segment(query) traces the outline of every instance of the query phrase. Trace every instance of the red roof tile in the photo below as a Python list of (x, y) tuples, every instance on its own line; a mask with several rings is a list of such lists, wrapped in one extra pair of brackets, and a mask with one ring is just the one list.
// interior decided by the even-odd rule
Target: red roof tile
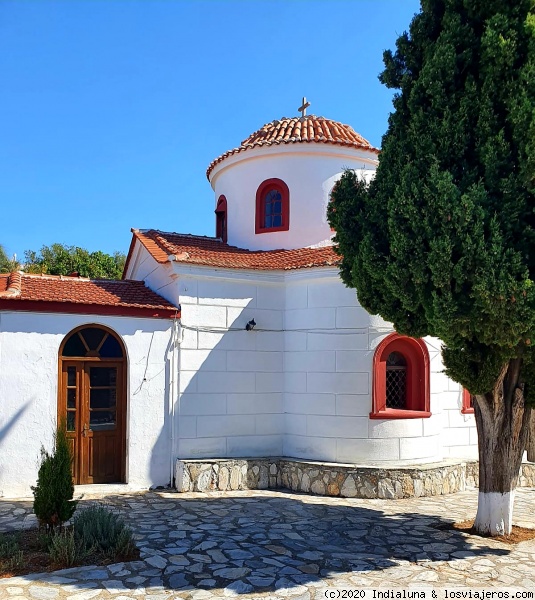
[(98, 314), (105, 309), (113, 309), (113, 314), (136, 314), (156, 317), (171, 318), (177, 314), (177, 308), (145, 286), (144, 281), (122, 280), (91, 280), (86, 278), (13, 273), (6, 275), (0, 275), (0, 309), (6, 308), (8, 301), (10, 309), (20, 305), (20, 310), (24, 309), (27, 303), (32, 303), (32, 309), (39, 310), (39, 303), (52, 304), (60, 313), (63, 306), (66, 312), (77, 312), (77, 305), (85, 313), (93, 309)]
[(214, 238), (173, 233), (167, 233), (156, 230), (139, 231), (133, 230), (134, 238), (139, 240), (156, 261), (163, 264), (170, 259), (182, 263), (224, 268), (263, 270), (287, 270), (337, 265), (340, 259), (331, 246), (316, 248), (304, 248), (289, 250), (252, 251), (225, 244), (220, 239)]
[(0, 297), (10, 297), (19, 296), (21, 289), (21, 274), (17, 272), (14, 272), (10, 274), (4, 274), (0, 275)]
[(369, 141), (356, 132), (348, 125), (313, 115), (303, 117), (283, 118), (267, 124), (244, 140), (239, 147), (226, 152), (211, 162), (207, 170), (208, 179), (214, 167), (228, 157), (251, 148), (283, 144), (300, 143), (318, 143), (331, 144), (365, 150), (378, 154), (379, 150), (371, 145)]

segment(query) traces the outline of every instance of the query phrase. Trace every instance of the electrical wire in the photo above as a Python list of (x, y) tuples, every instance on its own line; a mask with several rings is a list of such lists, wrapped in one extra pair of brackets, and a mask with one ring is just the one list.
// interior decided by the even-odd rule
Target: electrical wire
[[(375, 328), (371, 327), (363, 328), (348, 329), (347, 331), (339, 329), (333, 330), (332, 328), (282, 329), (277, 329), (261, 328), (255, 327), (252, 331), (261, 333), (268, 332), (298, 332), (322, 335), (362, 335), (371, 332), (384, 333), (392, 331), (392, 328)], [(242, 327), (238, 328), (234, 327), (227, 328), (205, 327), (200, 326), (194, 327), (182, 324), (181, 327), (191, 331), (206, 333), (215, 333), (242, 332), (247, 331)]]

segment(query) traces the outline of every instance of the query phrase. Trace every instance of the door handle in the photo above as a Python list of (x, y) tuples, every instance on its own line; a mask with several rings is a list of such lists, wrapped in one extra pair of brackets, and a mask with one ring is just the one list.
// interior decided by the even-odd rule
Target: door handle
[(82, 435), (85, 437), (87, 437), (87, 433), (89, 430), (89, 426), (86, 424), (84, 424), (82, 432)]

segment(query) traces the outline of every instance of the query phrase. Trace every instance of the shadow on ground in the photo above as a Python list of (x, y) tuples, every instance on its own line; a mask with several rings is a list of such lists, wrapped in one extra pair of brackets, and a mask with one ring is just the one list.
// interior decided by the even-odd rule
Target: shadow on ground
[[(146, 493), (106, 497), (106, 503), (113, 506), (133, 528), (144, 560), (128, 564), (117, 573), (117, 591), (138, 586), (158, 590), (216, 589), (229, 588), (239, 594), (266, 592), (302, 586), (331, 579), (341, 574), (370, 574), (390, 569), (397, 571), (401, 585), (409, 563), (432, 561), (457, 561), (462, 559), (507, 554), (508, 550), (496, 547), (495, 543), (479, 540), (475, 546), (462, 533), (443, 527), (452, 521), (439, 516), (402, 512), (387, 515), (379, 509), (352, 503), (335, 505), (329, 500), (317, 497), (290, 495), (262, 495), (226, 497), (208, 495), (189, 497)], [(81, 508), (93, 500), (81, 500)], [(389, 570), (389, 580), (395, 571)]]

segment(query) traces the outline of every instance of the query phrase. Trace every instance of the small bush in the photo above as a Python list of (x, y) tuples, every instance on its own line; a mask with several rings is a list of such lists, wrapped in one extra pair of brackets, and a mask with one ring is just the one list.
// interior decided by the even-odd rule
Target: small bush
[(0, 534), (0, 559), (8, 559), (12, 557), (15, 553), (19, 551), (19, 545), (17, 537), (13, 535), (7, 536)]
[(103, 553), (112, 558), (131, 555), (136, 549), (130, 528), (126, 526), (123, 520), (106, 507), (102, 505), (93, 505), (79, 512), (73, 520), (73, 528), (77, 537), (86, 548), (92, 548)]
[(0, 566), (0, 574), (5, 573), (16, 571), (24, 566), (25, 562), (24, 560), (24, 556), (22, 551), (16, 551), (9, 559), (3, 560)]
[(78, 539), (73, 529), (66, 529), (55, 532), (50, 538), (49, 553), (52, 560), (55, 564), (63, 568), (68, 568), (84, 560), (88, 555), (92, 553), (92, 548), (86, 548), (80, 539)]
[(0, 533), (0, 574), (16, 570), (22, 567), (24, 563), (24, 558), (23, 553), (19, 548), (19, 543), (17, 537), (12, 535), (8, 536), (4, 536)]
[(56, 527), (60, 527), (73, 516), (76, 509), (77, 502), (72, 500), (74, 492), (71, 469), (72, 456), (66, 434), (66, 428), (64, 422), (59, 428), (55, 437), (55, 449), (53, 454), (49, 454), (43, 447), (41, 451), (41, 463), (38, 474), (38, 480), (36, 486), (32, 488), (34, 495), (34, 512), (40, 523), (48, 531), (53, 531)]
[(129, 527), (125, 527), (119, 534), (116, 541), (115, 548), (115, 557), (131, 557), (136, 550), (136, 546), (133, 538), (131, 529)]

